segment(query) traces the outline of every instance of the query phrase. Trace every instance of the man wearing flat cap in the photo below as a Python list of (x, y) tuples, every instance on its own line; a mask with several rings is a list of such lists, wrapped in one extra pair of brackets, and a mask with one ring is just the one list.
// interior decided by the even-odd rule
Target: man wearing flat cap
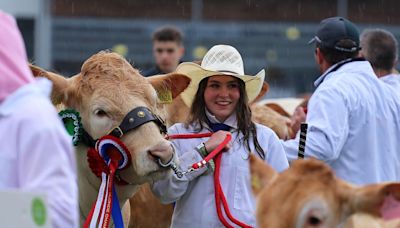
[[(369, 62), (358, 57), (360, 48), (359, 33), (355, 25), (347, 19), (340, 17), (334, 17), (321, 20), (316, 34), (310, 42), (315, 45), (315, 60), (322, 74), (313, 84), (317, 87), (309, 102), (307, 117), (308, 129), (305, 150), (305, 157), (314, 157), (327, 163), (335, 172), (338, 177), (352, 183), (361, 185), (386, 181), (400, 181), (400, 142), (398, 138), (400, 134), (400, 116), (398, 112), (399, 108), (394, 101), (387, 86), (375, 76), (374, 72)], [(294, 160), (298, 157), (299, 132), (295, 139), (283, 142), (284, 147), (289, 160)]]

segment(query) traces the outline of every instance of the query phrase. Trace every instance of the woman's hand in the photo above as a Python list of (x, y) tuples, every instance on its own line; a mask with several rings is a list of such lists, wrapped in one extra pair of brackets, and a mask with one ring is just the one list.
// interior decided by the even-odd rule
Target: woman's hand
[[(204, 143), (205, 146), (208, 153), (209, 153), (212, 151), (222, 143), (225, 139), (227, 134), (230, 134), (230, 132), (221, 130), (216, 132), (210, 137), (210, 139)], [(231, 144), (229, 143), (225, 146), (224, 151), (227, 151), (231, 146)]]

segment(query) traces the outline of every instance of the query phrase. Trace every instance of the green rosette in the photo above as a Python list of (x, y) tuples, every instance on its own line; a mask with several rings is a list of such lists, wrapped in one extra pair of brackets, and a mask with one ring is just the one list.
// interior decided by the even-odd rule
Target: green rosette
[(59, 112), (59, 115), (68, 133), (68, 134), (72, 136), (72, 141), (74, 146), (77, 146), (80, 141), (82, 137), (82, 127), (81, 118), (78, 112), (72, 109), (66, 109)]

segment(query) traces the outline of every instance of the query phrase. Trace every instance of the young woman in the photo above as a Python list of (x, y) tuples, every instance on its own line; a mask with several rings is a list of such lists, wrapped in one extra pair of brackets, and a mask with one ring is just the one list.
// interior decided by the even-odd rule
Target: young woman
[[(179, 161), (179, 169), (186, 171), (195, 163), (201, 161), (207, 154), (215, 149), (225, 138), (227, 134), (231, 134), (232, 138), (230, 142), (224, 149), (221, 160), (219, 180), (223, 194), (230, 212), (234, 218), (249, 226), (255, 226), (255, 202), (251, 191), (250, 176), (248, 158), (250, 153), (255, 153), (278, 171), (288, 168), (288, 163), (284, 150), (274, 132), (266, 127), (252, 122), (250, 109), (248, 103), (256, 97), (261, 89), (265, 73), (263, 69), (255, 76), (244, 75), (243, 62), (240, 54), (234, 47), (226, 45), (218, 45), (211, 48), (204, 57), (201, 66), (193, 63), (183, 63), (179, 65), (176, 71), (186, 75), (192, 80), (188, 88), (181, 95), (185, 103), (192, 108), (187, 122), (174, 125), (169, 130), (169, 134), (181, 134), (215, 132), (210, 138), (184, 139), (176, 139), (172, 141)], [(238, 227), (227, 216), (222, 204), (216, 205), (214, 170), (213, 165), (208, 165), (179, 177), (174, 174), (168, 179), (153, 183), (153, 190), (163, 203), (176, 202), (172, 222), (172, 227), (224, 227), (223, 219), (234, 227)], [(216, 210), (219, 206), (222, 212), (219, 216)]]

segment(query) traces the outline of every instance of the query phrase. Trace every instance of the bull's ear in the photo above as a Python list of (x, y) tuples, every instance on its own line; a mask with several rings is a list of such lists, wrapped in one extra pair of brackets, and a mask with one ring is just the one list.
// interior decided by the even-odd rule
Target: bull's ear
[(252, 102), (253, 103), (254, 103), (260, 100), (269, 90), (269, 85), (268, 83), (264, 81), (263, 84), (263, 85), (260, 92), (257, 96)]
[(186, 76), (182, 74), (172, 73), (168, 73), (170, 74), (163, 75), (159, 75), (146, 78), (152, 85), (156, 90), (161, 101), (166, 102), (173, 102), (171, 101), (187, 88), (191, 80)]
[(274, 169), (259, 158), (251, 153), (249, 161), (250, 163), (251, 183), (253, 192), (256, 197), (259, 193), (260, 193), (262, 189), (272, 183), (278, 175), (278, 174)]
[(67, 96), (66, 94), (67, 88), (68, 88), (70, 84), (70, 80), (62, 76), (55, 73), (49, 72), (37, 66), (30, 64), (29, 65), (29, 66), (35, 78), (36, 77), (44, 77), (52, 81), (53, 85), (51, 97), (52, 102), (56, 105), (62, 103), (66, 103)]
[(361, 212), (370, 214), (381, 217), (387, 218), (400, 217), (400, 183), (383, 183), (379, 184), (375, 184), (362, 187), (354, 189), (351, 195), (351, 206), (354, 210), (354, 212)]

